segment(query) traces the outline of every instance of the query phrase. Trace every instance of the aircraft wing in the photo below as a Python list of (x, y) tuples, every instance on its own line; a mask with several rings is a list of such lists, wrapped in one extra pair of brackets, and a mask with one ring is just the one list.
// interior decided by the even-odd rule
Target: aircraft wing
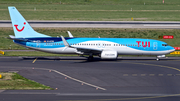
[(73, 47), (77, 49), (77, 52), (84, 53), (82, 54), (91, 53), (98, 54), (102, 52), (104, 50), (100, 49), (91, 48), (77, 47)]
[(88, 53), (92, 53), (97, 54), (95, 53), (100, 53), (104, 50), (102, 49), (90, 48), (86, 47), (72, 46), (70, 46), (68, 42), (67, 42), (63, 36), (61, 36), (62, 39), (64, 44), (66, 47), (75, 48), (77, 49), (77, 53), (82, 54)]

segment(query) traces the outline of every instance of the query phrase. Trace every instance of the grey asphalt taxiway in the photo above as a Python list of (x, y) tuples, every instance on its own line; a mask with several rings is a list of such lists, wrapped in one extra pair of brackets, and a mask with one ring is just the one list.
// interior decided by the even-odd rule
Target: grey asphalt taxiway
[(141, 100), (146, 101), (179, 101), (180, 99), (180, 57), (172, 57), (164, 58), (157, 62), (155, 57), (119, 57), (118, 60), (102, 60), (96, 57), (94, 61), (88, 61), (83, 57), (0, 57), (0, 72), (17, 72), (21, 75), (27, 78), (48, 86), (53, 88), (56, 90), (0, 90), (0, 101), (38, 101), (67, 101), (71, 100), (82, 101), (86, 100), (91, 101), (118, 101), (122, 100), (139, 101)]

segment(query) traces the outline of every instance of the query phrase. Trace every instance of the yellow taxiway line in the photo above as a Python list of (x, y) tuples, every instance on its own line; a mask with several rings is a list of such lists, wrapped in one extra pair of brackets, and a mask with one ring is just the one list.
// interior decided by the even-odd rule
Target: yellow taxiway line
[(31, 63), (35, 63), (37, 59), (36, 57), (36, 59)]

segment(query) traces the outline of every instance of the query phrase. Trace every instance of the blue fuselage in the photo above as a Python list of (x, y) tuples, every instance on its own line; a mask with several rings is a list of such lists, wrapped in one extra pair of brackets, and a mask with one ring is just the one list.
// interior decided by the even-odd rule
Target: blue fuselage
[[(124, 54), (145, 55), (164, 55), (174, 51), (174, 48), (168, 45), (167, 44), (167, 43), (161, 41), (149, 39), (130, 38), (65, 38), (71, 47), (72, 46), (82, 48), (90, 48), (106, 50), (113, 50), (117, 51), (118, 54)], [(65, 46), (61, 38), (62, 37), (49, 37), (47, 38), (27, 38), (26, 37), (27, 41), (20, 41), (14, 40), (15, 43), (22, 45), (26, 47), (42, 51), (53, 53), (60, 53), (58, 54), (65, 53), (72, 53), (72, 54), (76, 53), (77, 50), (75, 48), (71, 49), (69, 47), (66, 51), (62, 51), (65, 47)]]

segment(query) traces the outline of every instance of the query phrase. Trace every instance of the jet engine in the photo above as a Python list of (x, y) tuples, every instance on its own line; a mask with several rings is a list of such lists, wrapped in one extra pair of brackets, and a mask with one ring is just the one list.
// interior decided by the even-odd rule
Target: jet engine
[(117, 59), (118, 55), (117, 56), (117, 51), (102, 51), (101, 55), (101, 59)]

